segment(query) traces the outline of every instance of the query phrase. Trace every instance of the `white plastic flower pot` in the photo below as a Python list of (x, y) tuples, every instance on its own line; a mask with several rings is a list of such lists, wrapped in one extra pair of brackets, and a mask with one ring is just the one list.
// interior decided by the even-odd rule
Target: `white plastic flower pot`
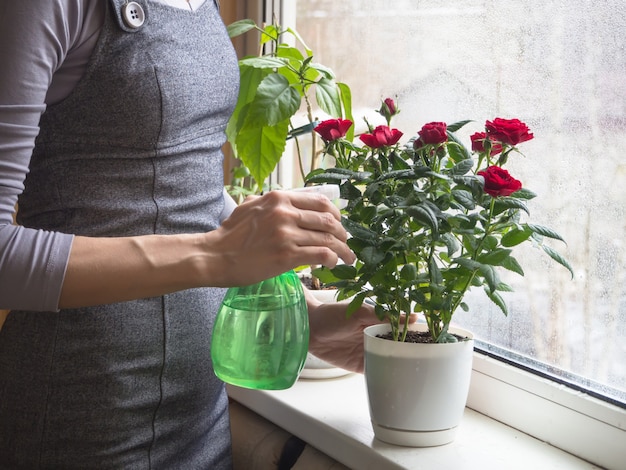
[[(389, 324), (371, 326), (365, 329), (365, 375), (372, 426), (377, 439), (391, 444), (414, 447), (428, 447), (446, 444), (454, 440), (457, 428), (462, 418), (468, 395), (471, 374), (474, 342), (471, 332), (457, 328), (450, 328), (448, 332), (470, 339), (456, 343), (436, 344), (402, 343), (376, 337), (390, 331)], [(410, 329), (426, 331), (426, 324), (413, 324)]]

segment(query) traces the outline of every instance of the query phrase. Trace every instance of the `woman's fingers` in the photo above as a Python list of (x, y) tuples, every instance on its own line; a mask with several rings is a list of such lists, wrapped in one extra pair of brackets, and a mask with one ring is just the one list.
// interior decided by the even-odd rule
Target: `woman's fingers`
[(219, 229), (209, 236), (215, 240), (213, 248), (222, 261), (229, 258), (231, 266), (246, 266), (245, 270), (230, 269), (232, 279), (223, 282), (237, 283), (244, 282), (236, 278), (250, 279), (266, 278), (300, 265), (317, 264), (334, 267), (340, 258), (347, 263), (353, 263), (355, 256), (346, 244), (347, 234), (341, 223), (340, 211), (324, 196), (319, 194), (281, 191), (274, 191), (260, 197), (251, 197), (238, 207)]

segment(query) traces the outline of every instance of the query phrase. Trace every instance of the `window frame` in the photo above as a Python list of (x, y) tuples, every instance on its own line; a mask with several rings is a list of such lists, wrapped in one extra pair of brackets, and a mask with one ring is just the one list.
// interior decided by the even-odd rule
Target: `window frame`
[[(520, 364), (504, 356), (498, 356), (497, 349), (487, 344), (477, 346), (474, 358), (472, 378), (467, 406), (474, 410), (579, 457), (606, 468), (619, 468), (626, 459), (626, 404), (599, 392), (571, 386), (566, 381), (558, 380), (529, 366)], [(276, 17), (283, 26), (295, 25), (296, 15), (296, 3), (282, 0), (239, 0), (246, 4), (249, 11), (257, 11), (266, 18)], [(288, 168), (295, 162), (281, 162), (273, 178), (279, 183), (283, 183), (281, 175), (289, 174)]]

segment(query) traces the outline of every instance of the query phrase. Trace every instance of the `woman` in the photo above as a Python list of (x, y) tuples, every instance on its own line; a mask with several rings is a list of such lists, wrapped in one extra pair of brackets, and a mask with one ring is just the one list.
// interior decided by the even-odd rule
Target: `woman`
[[(302, 264), (335, 265), (339, 258), (350, 264), (353, 260), (337, 209), (322, 197), (301, 193), (274, 192), (248, 201), (233, 211), (224, 203), (221, 147), (224, 142), (224, 129), (237, 97), (238, 70), (235, 56), (214, 0), (33, 0), (0, 4), (0, 308), (12, 309), (0, 332), (0, 468), (230, 468), (230, 440), (225, 389), (213, 374), (209, 353), (212, 324), (225, 287), (254, 283)], [(360, 371), (362, 358), (361, 329), (377, 320), (366, 308), (346, 322), (341, 307), (322, 305), (309, 298), (312, 352), (341, 366)], [(17, 225), (11, 225), (14, 203), (19, 203)]]

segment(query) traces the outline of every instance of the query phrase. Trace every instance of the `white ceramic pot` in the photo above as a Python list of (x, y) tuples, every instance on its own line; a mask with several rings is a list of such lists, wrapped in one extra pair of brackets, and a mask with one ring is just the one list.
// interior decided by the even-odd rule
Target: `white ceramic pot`
[[(365, 329), (365, 372), (371, 419), (376, 438), (387, 443), (415, 447), (426, 447), (446, 444), (454, 440), (456, 429), (462, 418), (469, 390), (473, 353), (473, 336), (469, 331), (450, 327), (449, 332), (471, 339), (455, 343), (433, 344), (402, 343), (376, 337), (391, 330), (388, 324), (371, 326)], [(413, 324), (410, 329), (426, 330), (426, 324)]]
[[(341, 377), (350, 374), (351, 372), (341, 368), (336, 367), (312, 354), (309, 351), (302, 371), (299, 377), (305, 379), (327, 379)], [(336, 298), (337, 290), (331, 289), (325, 289), (321, 290), (309, 290), (315, 298), (324, 303), (336, 302)]]

